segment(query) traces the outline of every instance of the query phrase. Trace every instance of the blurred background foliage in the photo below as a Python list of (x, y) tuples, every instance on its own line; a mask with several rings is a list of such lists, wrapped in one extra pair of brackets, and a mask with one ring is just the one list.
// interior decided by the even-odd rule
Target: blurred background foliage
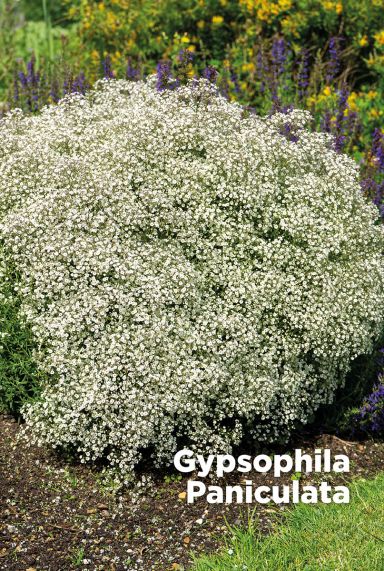
[[(83, 90), (102, 75), (134, 78), (155, 72), (158, 61), (169, 61), (173, 67), (177, 66), (181, 49), (192, 53), (188, 66), (189, 75), (201, 74), (209, 65), (218, 70), (223, 90), (227, 95), (255, 108), (259, 113), (267, 113), (275, 104), (307, 107), (316, 117), (317, 125), (345, 137), (340, 128), (350, 133), (342, 146), (360, 160), (370, 142), (375, 128), (381, 128), (384, 110), (384, 0), (177, 0), (0, 0), (0, 109), (18, 106), (34, 111), (44, 104), (56, 101), (68, 91)], [(350, 126), (341, 118), (340, 112), (349, 117)]]
[(117, 73), (123, 70), (129, 57), (139, 61), (149, 70), (154, 69), (159, 59), (174, 58), (181, 47), (191, 50), (205, 63), (219, 68), (229, 61), (234, 70), (246, 81), (255, 71), (259, 43), (279, 35), (287, 41), (295, 55), (305, 46), (311, 49), (313, 57), (321, 57), (330, 38), (334, 36), (342, 37), (347, 56), (345, 61), (352, 84), (360, 89), (365, 83), (382, 82), (384, 67), (384, 0), (177, 0), (11, 0), (0, 0), (1, 87), (3, 94), (11, 80), (17, 59), (27, 59), (33, 51), (38, 64), (42, 61), (53, 65), (63, 54), (72, 68), (86, 70), (90, 76), (99, 72), (102, 60), (108, 54)]

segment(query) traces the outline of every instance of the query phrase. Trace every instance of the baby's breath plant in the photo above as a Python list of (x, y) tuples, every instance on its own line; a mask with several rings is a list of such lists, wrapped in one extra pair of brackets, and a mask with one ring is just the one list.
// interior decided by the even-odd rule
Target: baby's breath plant
[(76, 451), (84, 462), (105, 458), (123, 473), (129, 473), (144, 455), (151, 455), (155, 463), (168, 462), (177, 448), (186, 445), (206, 453), (230, 450), (244, 435), (268, 443), (286, 437), (297, 422), (304, 422), (321, 403), (330, 402), (355, 357), (370, 350), (382, 324), (384, 268), (382, 263), (383, 229), (377, 224), (378, 210), (361, 196), (356, 163), (334, 150), (331, 135), (308, 131), (309, 112), (295, 111), (261, 118), (224, 99), (207, 80), (193, 80), (178, 88), (156, 87), (156, 77), (143, 82), (103, 81), (85, 95), (75, 94), (31, 117), (14, 110), (0, 122), (0, 234), (21, 278), (17, 291), (23, 300), (21, 311), (31, 326), (39, 347), (38, 360), (48, 378), (40, 400), (22, 409), (35, 440)]

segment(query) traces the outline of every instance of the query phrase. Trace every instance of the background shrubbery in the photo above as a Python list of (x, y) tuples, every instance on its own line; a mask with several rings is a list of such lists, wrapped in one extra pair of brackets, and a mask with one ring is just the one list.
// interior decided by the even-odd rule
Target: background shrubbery
[[(380, 1), (357, 1), (291, 0), (184, 0), (181, 4), (165, 0), (108, 0), (102, 3), (91, 0), (53, 2), (49, 0), (21, 3), (14, 0), (6, 0), (0, 9), (1, 28), (0, 97), (4, 109), (15, 106), (34, 111), (72, 91), (84, 92), (97, 78), (114, 76), (134, 79), (155, 72), (159, 62), (168, 62), (174, 73), (180, 72), (180, 51), (191, 54), (182, 72), (189, 76), (200, 75), (213, 67), (218, 71), (218, 82), (223, 93), (262, 114), (292, 105), (310, 110), (315, 119), (317, 128), (335, 134), (341, 150), (346, 151), (363, 163), (363, 176), (369, 180), (364, 187), (377, 202), (381, 202), (382, 186), (377, 187), (374, 172), (378, 164), (372, 157), (381, 147), (380, 166), (384, 168), (382, 141), (378, 143), (383, 117), (384, 93), (383, 71), (384, 47), (384, 13)], [(377, 128), (376, 144), (373, 138)]]

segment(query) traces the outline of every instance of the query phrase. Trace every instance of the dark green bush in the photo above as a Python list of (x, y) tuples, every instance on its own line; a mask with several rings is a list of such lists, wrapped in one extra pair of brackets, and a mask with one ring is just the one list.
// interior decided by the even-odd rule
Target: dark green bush
[(20, 299), (15, 290), (15, 286), (17, 282), (17, 276), (12, 266), (6, 262), (3, 250), (0, 249), (0, 411), (18, 415), (22, 405), (33, 400), (39, 395), (43, 377), (34, 360), (34, 351), (36, 347), (31, 329), (20, 316)]

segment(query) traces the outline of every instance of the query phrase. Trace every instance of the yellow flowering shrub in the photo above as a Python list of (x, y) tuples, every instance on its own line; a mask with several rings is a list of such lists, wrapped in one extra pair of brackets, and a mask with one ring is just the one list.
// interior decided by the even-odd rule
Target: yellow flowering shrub
[[(303, 43), (310, 43), (314, 49), (323, 49), (330, 36), (339, 34), (341, 28), (347, 45), (353, 49), (354, 67), (362, 65), (362, 58), (368, 59), (368, 65), (376, 69), (381, 66), (384, 47), (384, 0), (373, 0), (369, 2), (333, 0), (181, 0), (176, 3), (172, 0), (62, 0), (67, 6), (69, 17), (79, 24), (79, 33), (83, 48), (81, 58), (89, 65), (99, 65), (106, 54), (110, 55), (115, 67), (124, 66), (127, 58), (132, 57), (150, 63), (151, 70), (159, 59), (176, 57), (179, 49), (186, 48), (194, 51), (208, 63), (218, 65), (227, 57), (231, 58), (231, 65), (244, 74), (250, 62), (249, 51), (258, 43), (261, 34), (265, 40), (278, 33), (293, 43), (296, 52)], [(98, 51), (99, 58), (90, 55)]]

